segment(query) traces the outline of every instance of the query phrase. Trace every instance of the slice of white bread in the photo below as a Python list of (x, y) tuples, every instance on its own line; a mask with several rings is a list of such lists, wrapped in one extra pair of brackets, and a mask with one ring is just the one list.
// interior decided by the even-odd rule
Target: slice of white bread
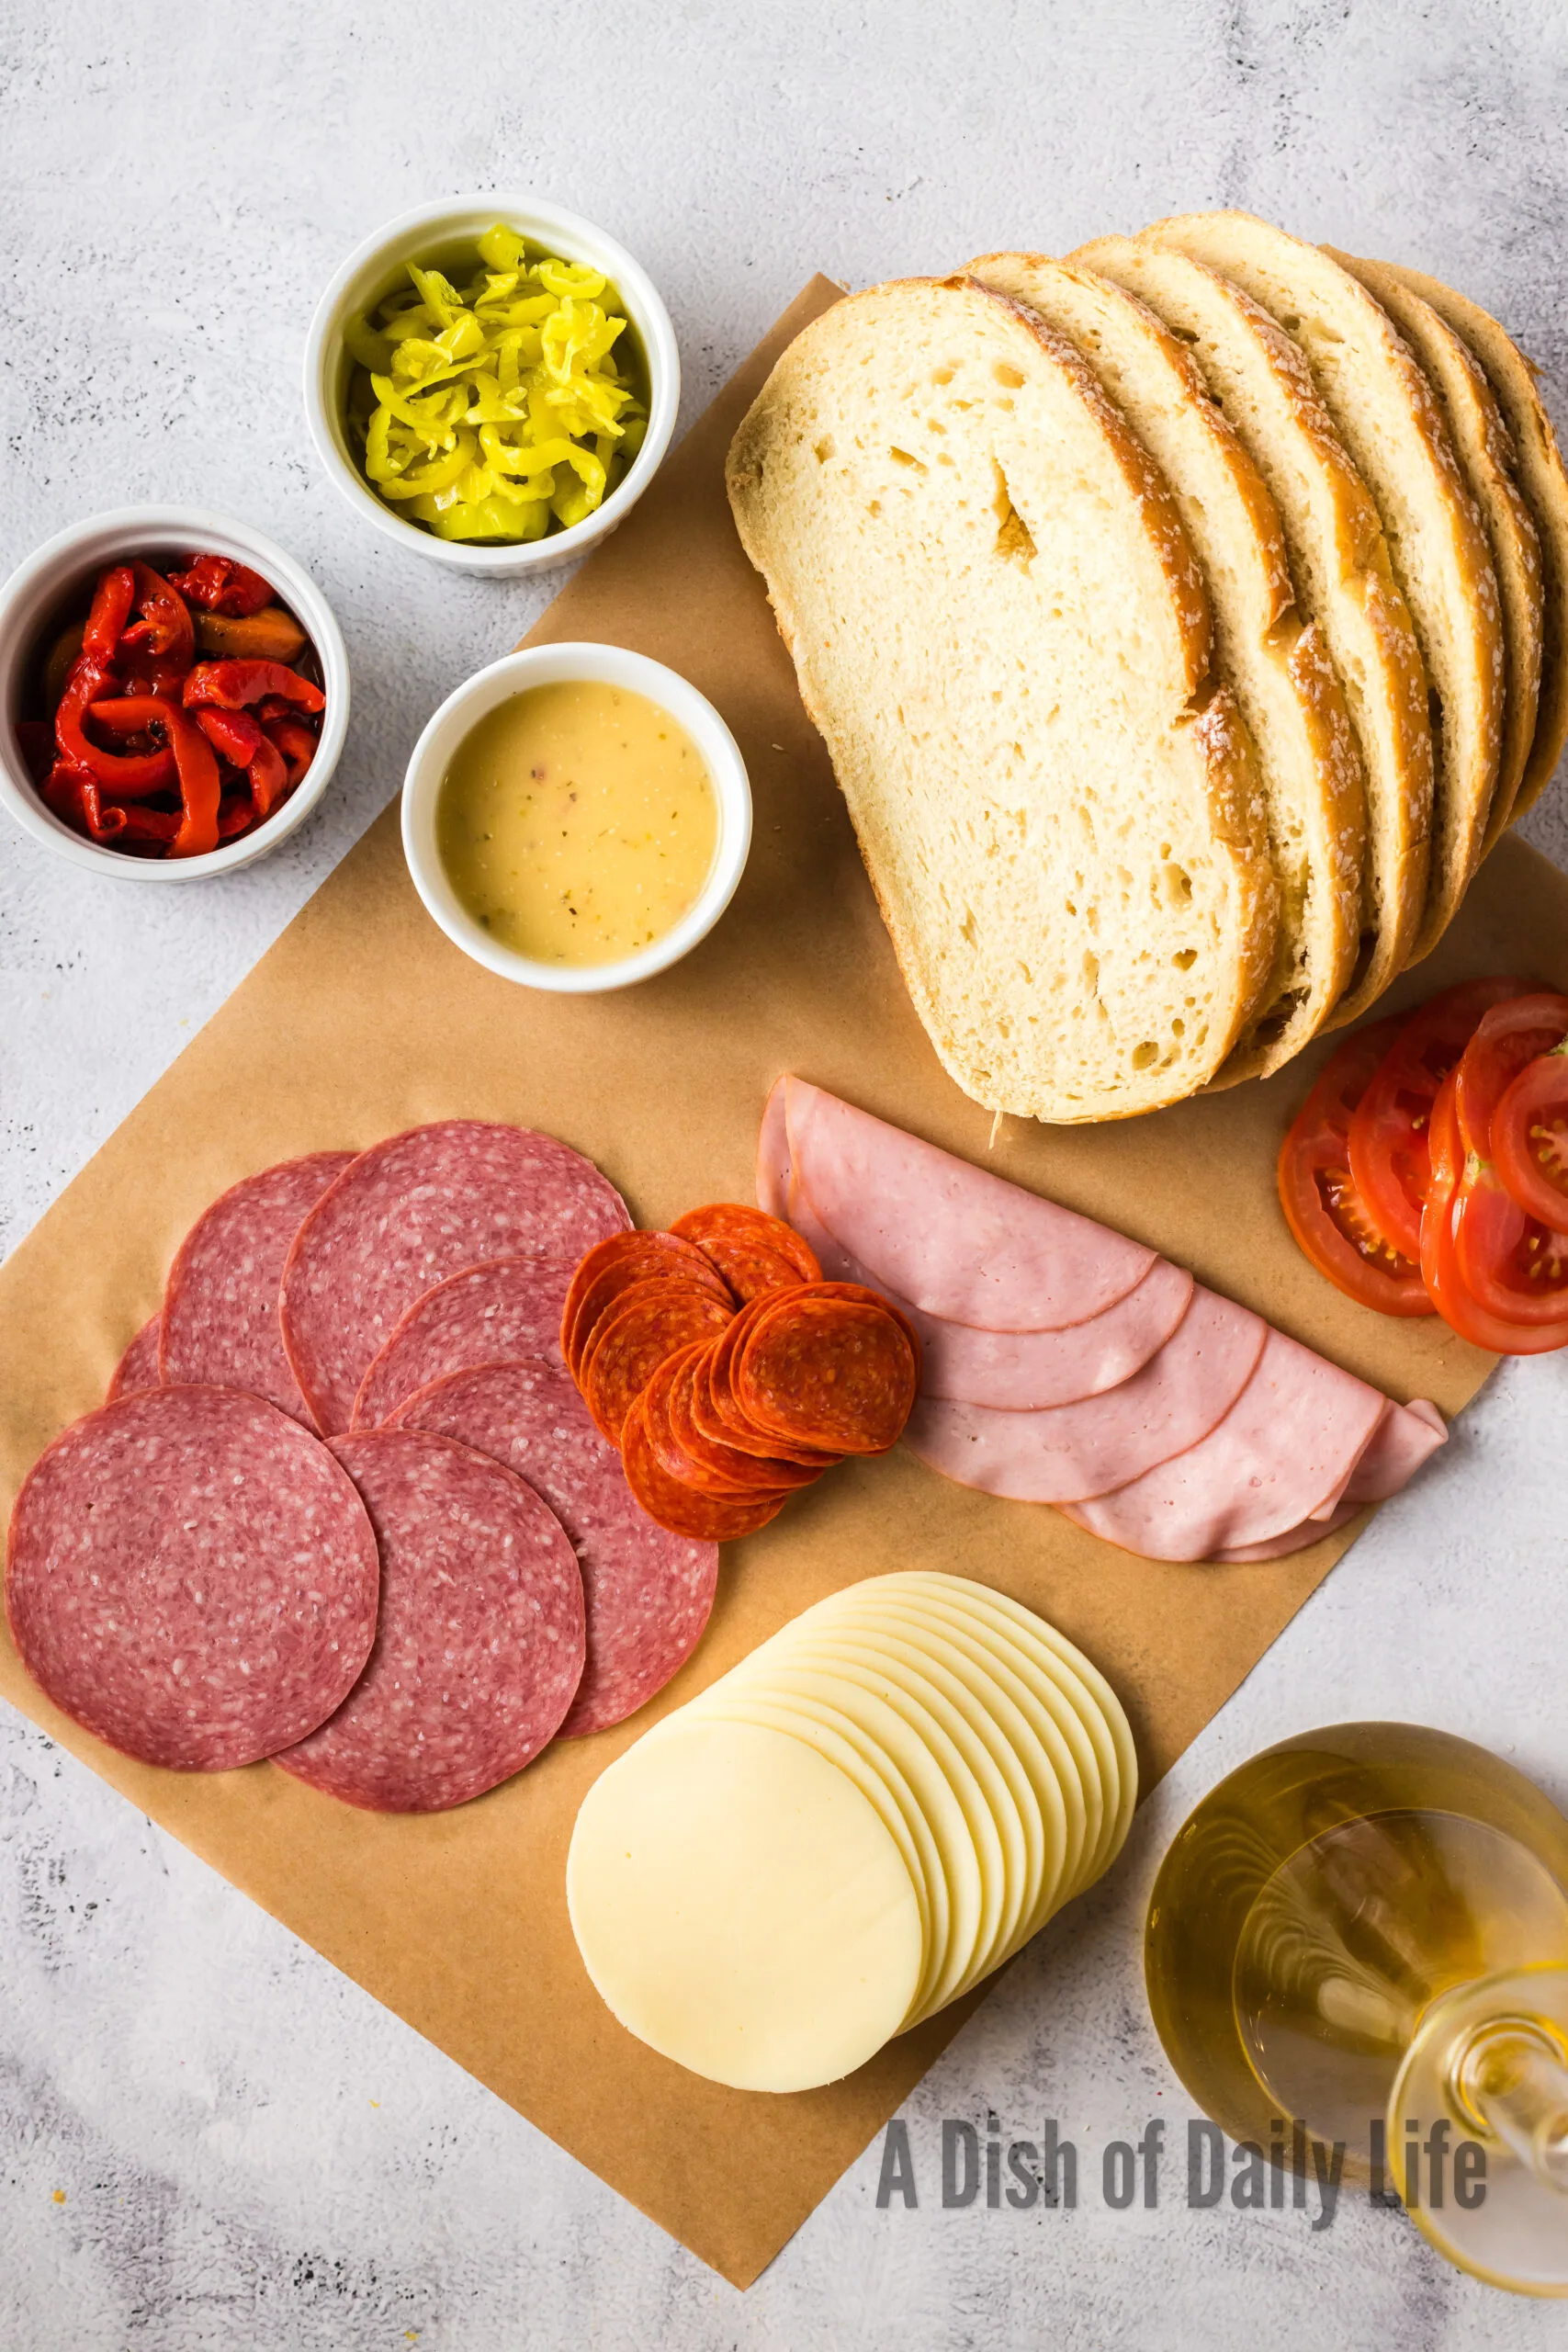
[(1543, 574), (1542, 666), (1535, 737), (1511, 814), (1515, 819), (1527, 812), (1553, 776), (1568, 739), (1568, 477), (1551, 421), (1540, 397), (1534, 367), (1498, 322), (1477, 305), (1428, 276), (1401, 265), (1383, 265), (1427, 303), (1461, 336), (1484, 370), (1518, 451), (1518, 482), (1538, 531)]
[(1365, 803), (1359, 760), (1340, 690), (1318, 628), (1300, 622), (1275, 503), (1231, 426), (1212, 401), (1184, 345), (1145, 304), (1094, 273), (1033, 254), (999, 254), (971, 262), (967, 274), (1029, 307), (1078, 349), (1165, 476), (1204, 575), (1213, 614), (1217, 669), (1234, 690), (1259, 757), (1281, 910), (1275, 971), (1269, 993), (1213, 1083), (1227, 1084), (1280, 1069), (1320, 1030), (1342, 994), (1359, 949)]
[(1183, 343), (1276, 501), (1301, 613), (1320, 628), (1341, 684), (1361, 755), (1369, 820), (1363, 871), (1363, 953), (1333, 1024), (1357, 1019), (1387, 988), (1409, 958), (1425, 905), (1433, 784), (1427, 678), (1410, 616), (1395, 582), (1378, 512), (1316, 394), (1302, 353), (1267, 314), (1229, 282), (1182, 254), (1117, 235), (1088, 243), (1073, 257), (1146, 303)]
[(1142, 234), (1148, 243), (1183, 253), (1221, 273), (1267, 310), (1303, 352), (1321, 397), (1380, 511), (1394, 571), (1416, 627), (1432, 693), (1435, 782), (1432, 846), (1426, 908), (1412, 956), (1427, 954), (1449, 925), (1479, 864), (1499, 768), (1506, 677), (1499, 596), (1486, 537), (1427, 380), (1380, 304), (1326, 253), (1242, 211), (1180, 215), (1154, 224)]
[(1487, 535), (1499, 592), (1506, 661), (1505, 713), (1498, 776), (1482, 854), (1493, 847), (1510, 820), (1535, 734), (1540, 675), (1543, 607), (1540, 537), (1517, 483), (1517, 449), (1480, 363), (1452, 328), (1388, 266), (1324, 248), (1365, 286), (1387, 312), (1427, 376)]
[(731, 444), (727, 484), (742, 543), (764, 579), (809, 712), (824, 735), (916, 1009), (956, 1083), (988, 1108), (1064, 1123), (1131, 1115), (1190, 1096), (1214, 1076), (1250, 1016), (1272, 967), (1278, 907), (1256, 761), (1232, 695), (1211, 677), (1208, 604), (1169, 490), (1076, 351), (1016, 304), (962, 279), (900, 281), (847, 298), (807, 328), (782, 356)]

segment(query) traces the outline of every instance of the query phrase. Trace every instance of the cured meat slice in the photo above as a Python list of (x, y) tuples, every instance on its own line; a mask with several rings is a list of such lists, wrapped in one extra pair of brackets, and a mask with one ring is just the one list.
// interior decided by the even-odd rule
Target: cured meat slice
[(1126, 1296), (1096, 1317), (1057, 1331), (991, 1332), (927, 1316), (907, 1307), (923, 1345), (922, 1396), (1026, 1413), (1100, 1395), (1140, 1372), (1179, 1328), (1194, 1293), (1193, 1276), (1169, 1261), (1160, 1259)]
[(73, 1425), (44, 1452), (23, 1485), (11, 1522), (6, 1589), (6, 1614), (18, 1652), (36, 1682), (68, 1716), (126, 1754), (172, 1769), (218, 1770), (253, 1763), (310, 1734), (342, 1702), (366, 1664), (377, 1623), (378, 1571), (376, 1534), (352, 1482), (326, 1447), (277, 1408), (254, 1395), (215, 1386), (177, 1385), (130, 1393)]
[(1134, 1376), (1108, 1392), (1039, 1411), (1013, 1411), (921, 1398), (905, 1431), (906, 1443), (927, 1464), (960, 1483), (1016, 1500), (1058, 1503), (1081, 1501), (1120, 1487), (1196, 1444), (1221, 1422), (1247, 1384), (1263, 1352), (1269, 1327), (1257, 1315), (1200, 1286), (1174, 1335)]
[(687, 1213), (676, 1220), (671, 1231), (699, 1246), (719, 1270), (738, 1299), (745, 1303), (772, 1290), (820, 1279), (822, 1269), (808, 1244), (782, 1218), (740, 1204), (714, 1204)]
[(616, 1301), (601, 1322), (581, 1364), (580, 1385), (587, 1406), (602, 1433), (614, 1443), (618, 1443), (628, 1410), (661, 1362), (694, 1341), (722, 1332), (734, 1317), (734, 1306), (704, 1287), (671, 1279), (635, 1284)]
[(455, 1119), (416, 1128), (373, 1146), (354, 1161), (306, 1217), (289, 1254), (282, 1287), (283, 1331), (291, 1368), (321, 1429), (330, 1432), (346, 1430), (364, 1374), (409, 1307), (437, 1283), (472, 1265), (508, 1256), (579, 1257), (597, 1240), (631, 1224), (620, 1195), (588, 1160), (552, 1136), (504, 1125)]
[(571, 1542), (581, 1574), (586, 1611), (586, 1661), (580, 1684), (556, 1736), (569, 1737), (597, 1732), (631, 1715), (665, 1685), (690, 1656), (707, 1624), (716, 1586), (717, 1553), (714, 1544), (672, 1534), (647, 1516), (626, 1484), (619, 1455), (597, 1431), (573, 1384), (558, 1363), (539, 1359), (457, 1373), (407, 1398), (397, 1409), (394, 1424), (453, 1440), (489, 1455), (526, 1479), (555, 1512)]
[(931, 1146), (792, 1076), (783, 1082), (790, 1164), (791, 1222), (802, 1225), (795, 1205), (802, 1194), (821, 1224), (868, 1272), (872, 1283), (944, 1319), (991, 1329), (1043, 1329), (1081, 1323), (1123, 1297), (1152, 1269), (1155, 1250)]
[(635, 1284), (667, 1278), (708, 1289), (728, 1302), (732, 1298), (728, 1285), (711, 1260), (694, 1244), (670, 1233), (636, 1230), (615, 1235), (588, 1251), (574, 1272), (560, 1317), (559, 1349), (574, 1378), (581, 1378), (585, 1358), (600, 1324), (614, 1301)]
[(701, 1376), (694, 1379), (690, 1400), (694, 1423), (699, 1432), (717, 1445), (729, 1445), (763, 1459), (781, 1458), (815, 1470), (830, 1467), (842, 1456), (818, 1448), (794, 1445), (757, 1430), (746, 1417), (733, 1395), (732, 1375), (736, 1351), (769, 1304), (765, 1296), (744, 1306), (708, 1352)]
[(1216, 1563), (1231, 1565), (1252, 1565), (1288, 1556), (1332, 1534), (1355, 1517), (1363, 1505), (1345, 1500), (1337, 1506), (1325, 1518), (1312, 1517), (1280, 1534), (1258, 1543), (1218, 1550), (1213, 1556)]
[(160, 1385), (158, 1363), (161, 1314), (155, 1314), (139, 1330), (123, 1353), (111, 1376), (105, 1401), (111, 1404), (122, 1396)]
[(381, 1614), (368, 1664), (343, 1704), (322, 1727), (276, 1758), (284, 1769), (317, 1789), (367, 1810), (430, 1814), (480, 1795), (525, 1767), (559, 1728), (581, 1678), (584, 1661), (584, 1592), (575, 1554), (559, 1521), (526, 1481), (491, 1457), (448, 1440), (409, 1429), (362, 1430), (336, 1440), (332, 1448), (362, 1496), (379, 1544), (382, 1569)]
[(401, 1400), (451, 1373), (522, 1357), (553, 1357), (557, 1352), (562, 1306), (572, 1272), (572, 1261), (547, 1257), (500, 1259), (470, 1268), (437, 1285), (410, 1308), (367, 1371), (355, 1399), (351, 1427), (378, 1427), (388, 1421)]
[(1222, 1550), (1214, 1557), (1224, 1562), (1259, 1561), (1287, 1555), (1337, 1531), (1365, 1507), (1396, 1494), (1434, 1451), (1447, 1440), (1447, 1430), (1438, 1408), (1427, 1399), (1414, 1399), (1408, 1407), (1388, 1401), (1382, 1419), (1335, 1500), (1321, 1506), (1295, 1527), (1261, 1543)]
[(701, 1438), (690, 1418), (689, 1396), (693, 1375), (712, 1344), (704, 1340), (666, 1360), (654, 1374), (643, 1393), (643, 1426), (657, 1462), (667, 1475), (703, 1492), (734, 1499), (766, 1491), (797, 1490), (813, 1482), (818, 1472), (780, 1458), (762, 1459), (732, 1448), (713, 1446)]
[(787, 1490), (764, 1489), (748, 1497), (728, 1498), (703, 1493), (670, 1476), (660, 1464), (648, 1434), (644, 1414), (644, 1399), (640, 1395), (626, 1418), (623, 1432), (622, 1455), (626, 1480), (641, 1507), (663, 1527), (698, 1541), (720, 1543), (757, 1532), (775, 1516), (789, 1498)]
[(321, 1152), (283, 1162), (244, 1178), (221, 1195), (198, 1219), (176, 1254), (167, 1280), (162, 1319), (160, 1377), (166, 1383), (198, 1383), (237, 1387), (265, 1397), (311, 1429), (317, 1426), (285, 1352), (279, 1317), (280, 1285), (290, 1248), (306, 1216), (354, 1159), (349, 1152)]
[(1113, 1492), (1066, 1507), (1068, 1515), (1098, 1535), (1147, 1557), (1200, 1561), (1268, 1542), (1293, 1528), (1325, 1503), (1339, 1498), (1382, 1417), (1385, 1400), (1380, 1393), (1271, 1329), (1256, 1371), (1225, 1417), (1200, 1443)]
[(733, 1394), (741, 1412), (764, 1436), (773, 1433), (789, 1442), (859, 1455), (886, 1452), (898, 1440), (919, 1391), (919, 1349), (890, 1306), (874, 1297), (827, 1295), (853, 1286), (829, 1286), (782, 1293), (768, 1302), (733, 1359)]

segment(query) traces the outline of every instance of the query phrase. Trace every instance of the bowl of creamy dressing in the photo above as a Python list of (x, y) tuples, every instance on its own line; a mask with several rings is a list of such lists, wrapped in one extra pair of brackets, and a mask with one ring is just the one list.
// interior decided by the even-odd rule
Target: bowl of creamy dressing
[(631, 986), (671, 967), (708, 933), (734, 895), (749, 854), (753, 812), (747, 770), (735, 739), (714, 706), (678, 673), (626, 649), (587, 642), (533, 647), (491, 664), (457, 689), (431, 718), (412, 755), (402, 793), (401, 831), (408, 869), (427, 911), (457, 947), (501, 978), (556, 992), (592, 993)]

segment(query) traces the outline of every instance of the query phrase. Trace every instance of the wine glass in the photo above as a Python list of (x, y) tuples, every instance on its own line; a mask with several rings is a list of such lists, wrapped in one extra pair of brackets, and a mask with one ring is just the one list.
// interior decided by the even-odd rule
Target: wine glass
[(1151, 2008), (1168, 2058), (1194, 2099), (1234, 2139), (1277, 2150), (1297, 2173), (1308, 2172), (1310, 2143), (1342, 2143), (1346, 2172), (1391, 2201), (1388, 2180), (1425, 2234), (1452, 2262), (1494, 2284), (1537, 2295), (1568, 2295), (1568, 1820), (1517, 1770), (1454, 1736), (1407, 1724), (1363, 1723), (1303, 1734), (1256, 1756), (1206, 1795), (1171, 1845), (1152, 1891), (1145, 1951)]

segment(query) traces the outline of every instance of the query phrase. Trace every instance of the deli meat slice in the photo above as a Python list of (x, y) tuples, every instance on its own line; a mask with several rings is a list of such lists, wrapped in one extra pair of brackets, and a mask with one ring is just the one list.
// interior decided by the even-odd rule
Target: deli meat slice
[(455, 1119), (408, 1131), (367, 1149), (333, 1183), (299, 1227), (285, 1270), (281, 1297), (284, 1338), (292, 1370), (322, 1430), (345, 1430), (364, 1375), (406, 1311), (435, 1284), (476, 1264), (504, 1257), (578, 1258), (604, 1236), (631, 1227), (621, 1196), (588, 1160), (552, 1136), (500, 1124)]
[[(940, 1150), (793, 1076), (783, 1079), (791, 1223), (798, 1197), (865, 1272), (870, 1283), (946, 1320), (995, 1330), (1057, 1329), (1084, 1322), (1127, 1295), (1156, 1264), (1156, 1252), (1119, 1233)], [(764, 1119), (765, 1147), (777, 1161), (777, 1113)], [(763, 1206), (777, 1180), (776, 1166), (763, 1176)]]
[(380, 1619), (367, 1666), (341, 1707), (317, 1732), (276, 1758), (283, 1768), (319, 1790), (369, 1810), (400, 1813), (442, 1811), (481, 1794), (526, 1766), (558, 1729), (581, 1679), (584, 1657), (582, 1583), (572, 1547), (556, 1516), (525, 1481), (490, 1457), (446, 1439), (400, 1429), (360, 1431), (336, 1441), (332, 1449), (360, 1492), (379, 1543), (382, 1572)]
[(243, 1389), (265, 1397), (310, 1427), (316, 1426), (284, 1350), (279, 1317), (279, 1290), (289, 1249), (306, 1216), (355, 1158), (349, 1152), (321, 1152), (273, 1166), (236, 1183), (209, 1208), (191, 1229), (175, 1260), (166, 1283), (160, 1347), (160, 1377), (166, 1383), (212, 1384)]
[(352, 1427), (377, 1427), (390, 1419), (397, 1406), (418, 1390), (452, 1373), (523, 1357), (553, 1357), (558, 1354), (562, 1309), (574, 1271), (574, 1260), (553, 1257), (500, 1259), (471, 1268), (437, 1285), (409, 1309), (368, 1369), (355, 1402)]
[(1113, 1492), (1071, 1506), (1067, 1514), (1097, 1534), (1145, 1556), (1172, 1560), (1201, 1560), (1268, 1543), (1343, 1497), (1355, 1468), (1382, 1422), (1387, 1400), (1377, 1391), (1271, 1329), (1256, 1371), (1225, 1418), (1199, 1443)]
[(124, 1351), (112, 1375), (106, 1396), (106, 1403), (113, 1403), (122, 1396), (160, 1385), (158, 1363), (161, 1320), (161, 1314), (152, 1317), (141, 1327)]
[(172, 1769), (217, 1770), (250, 1764), (306, 1736), (339, 1706), (363, 1670), (376, 1630), (379, 1576), (376, 1535), (353, 1483), (327, 1448), (278, 1408), (255, 1396), (212, 1385), (145, 1388), (84, 1418), (48, 1447), (24, 1483), (11, 1522), (6, 1588), (6, 1616), (22, 1661), (49, 1697), (76, 1722), (126, 1754)]
[(906, 1442), (930, 1466), (964, 1485), (1022, 1501), (1075, 1503), (1109, 1493), (1193, 1447), (1221, 1423), (1248, 1383), (1264, 1351), (1269, 1328), (1258, 1316), (1200, 1286), (1174, 1335), (1136, 1374), (1106, 1393), (1038, 1411), (1008, 1410), (921, 1398), (905, 1431)]
[(586, 1665), (558, 1736), (587, 1735), (626, 1719), (661, 1689), (692, 1654), (707, 1623), (716, 1589), (717, 1544), (669, 1534), (642, 1510), (626, 1484), (619, 1454), (597, 1430), (570, 1377), (557, 1361), (534, 1360), (457, 1373), (409, 1397), (396, 1410), (393, 1423), (457, 1441), (502, 1463), (537, 1490), (567, 1530), (581, 1573), (586, 1611)]
[(1401, 1490), (1420, 1465), (1446, 1440), (1446, 1430), (1438, 1408), (1426, 1399), (1416, 1399), (1407, 1407), (1389, 1401), (1379, 1424), (1336, 1500), (1321, 1507), (1293, 1528), (1263, 1542), (1220, 1551), (1214, 1557), (1226, 1562), (1256, 1561), (1284, 1556), (1337, 1532), (1368, 1504), (1382, 1500)]

